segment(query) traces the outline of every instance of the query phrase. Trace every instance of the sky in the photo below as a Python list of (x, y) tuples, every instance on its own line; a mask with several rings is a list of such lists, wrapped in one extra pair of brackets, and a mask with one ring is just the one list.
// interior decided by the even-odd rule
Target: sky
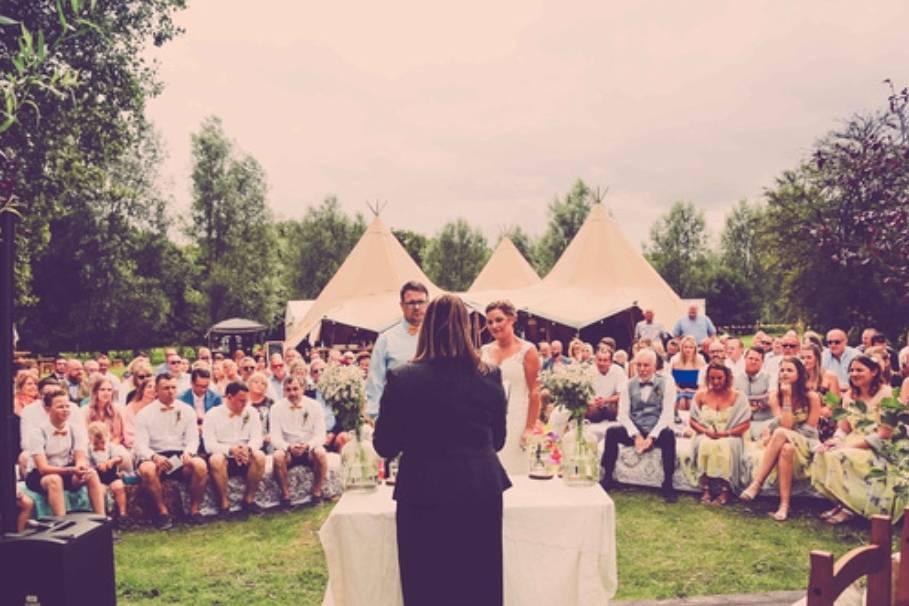
[(448, 221), (461, 217), (482, 229), (493, 245), (502, 229), (515, 224), (538, 236), (546, 227), (548, 202), (568, 191), (577, 178), (609, 191), (604, 201), (632, 243), (645, 242), (651, 225), (678, 200), (692, 201), (706, 213), (709, 228), (718, 233), (728, 210), (740, 199), (758, 200), (778, 175), (809, 155), (814, 141), (856, 113), (884, 109), (888, 90), (881, 82), (890, 77), (899, 87), (909, 85), (909, 46), (906, 42), (909, 4), (900, 1), (710, 2), (533, 2), (349, 2), (190, 0), (190, 7), (176, 16), (186, 34), (149, 53), (157, 61), (164, 92), (149, 103), (148, 115), (162, 135), (168, 157), (161, 173), (179, 209), (191, 204), (191, 135), (208, 115), (219, 115), (231, 140), (263, 165), (269, 184), (268, 203), (277, 218), (298, 218), (329, 195), (336, 195), (345, 211), (370, 215), (366, 202), (388, 202), (381, 218), (389, 226), (434, 234)]

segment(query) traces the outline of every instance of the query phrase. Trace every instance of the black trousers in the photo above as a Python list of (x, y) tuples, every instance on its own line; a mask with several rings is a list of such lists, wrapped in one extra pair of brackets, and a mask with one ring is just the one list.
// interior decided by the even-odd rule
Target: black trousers
[(478, 503), (464, 503), (424, 506), (398, 502), (396, 511), (398, 554), (404, 606), (502, 606), (503, 600), (502, 496)]
[[(603, 479), (604, 484), (611, 483), (618, 456), (618, 445), (633, 445), (634, 441), (623, 426), (614, 426), (607, 430), (605, 437), (604, 451), (602, 461), (605, 473)], [(675, 435), (671, 429), (665, 427), (659, 434), (653, 445), (661, 450), (664, 475), (662, 489), (672, 489), (672, 477), (675, 469), (676, 453), (676, 440)]]

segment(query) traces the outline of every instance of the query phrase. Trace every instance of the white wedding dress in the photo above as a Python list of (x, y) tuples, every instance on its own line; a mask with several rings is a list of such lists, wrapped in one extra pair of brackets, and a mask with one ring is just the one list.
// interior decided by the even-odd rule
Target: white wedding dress
[[(526, 425), (529, 403), (529, 391), (524, 370), (524, 359), (527, 352), (533, 345), (529, 342), (521, 340), (521, 346), (516, 353), (497, 364), (500, 369), (508, 398), (506, 424), (506, 439), (504, 447), (498, 454), (502, 464), (509, 475), (527, 475), (529, 471), (529, 457), (521, 447), (520, 443)], [(491, 364), (495, 364), (490, 355), (492, 342), (481, 347), (482, 361)]]

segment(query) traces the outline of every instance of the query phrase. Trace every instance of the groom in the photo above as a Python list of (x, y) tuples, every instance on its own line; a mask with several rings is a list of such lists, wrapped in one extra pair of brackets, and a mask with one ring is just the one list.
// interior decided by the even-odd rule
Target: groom
[(387, 370), (397, 367), (411, 360), (416, 355), (417, 337), (429, 298), (427, 287), (418, 281), (407, 281), (400, 290), (400, 304), (403, 314), (402, 320), (379, 335), (372, 353), (366, 385), (366, 413), (375, 420), (379, 413), (379, 403), (385, 386)]
[(650, 349), (642, 349), (633, 358), (637, 369), (637, 376), (630, 380), (620, 392), (617, 420), (620, 424), (611, 428), (606, 432), (605, 445), (602, 461), (605, 473), (602, 480), (603, 489), (610, 490), (616, 484), (612, 478), (618, 456), (619, 444), (634, 445), (636, 452), (642, 454), (654, 447), (661, 449), (664, 477), (662, 488), (663, 496), (666, 502), (675, 502), (677, 498), (672, 483), (676, 459), (676, 441), (671, 426), (673, 420), (676, 392), (674, 382), (656, 374), (656, 353)]

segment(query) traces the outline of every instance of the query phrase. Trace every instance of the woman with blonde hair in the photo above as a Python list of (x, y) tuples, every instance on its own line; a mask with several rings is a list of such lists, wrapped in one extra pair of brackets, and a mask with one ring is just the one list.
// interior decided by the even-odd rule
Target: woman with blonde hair
[(121, 444), (123, 439), (123, 423), (121, 407), (113, 401), (113, 386), (111, 380), (101, 377), (92, 382), (89, 404), (83, 410), (86, 427), (93, 422), (103, 422), (108, 428), (110, 441), (115, 444)]
[(670, 369), (677, 388), (676, 410), (689, 410), (690, 402), (698, 388), (698, 376), (700, 371), (705, 365), (704, 359), (698, 354), (698, 344), (693, 336), (687, 335), (681, 339), (679, 345), (680, 349), (670, 362)]
[(154, 380), (149, 378), (139, 382), (133, 391), (132, 396), (128, 404), (122, 409), (123, 429), (123, 435), (122, 444), (129, 449), (133, 448), (135, 436), (136, 417), (141, 410), (157, 399), (157, 394)]

